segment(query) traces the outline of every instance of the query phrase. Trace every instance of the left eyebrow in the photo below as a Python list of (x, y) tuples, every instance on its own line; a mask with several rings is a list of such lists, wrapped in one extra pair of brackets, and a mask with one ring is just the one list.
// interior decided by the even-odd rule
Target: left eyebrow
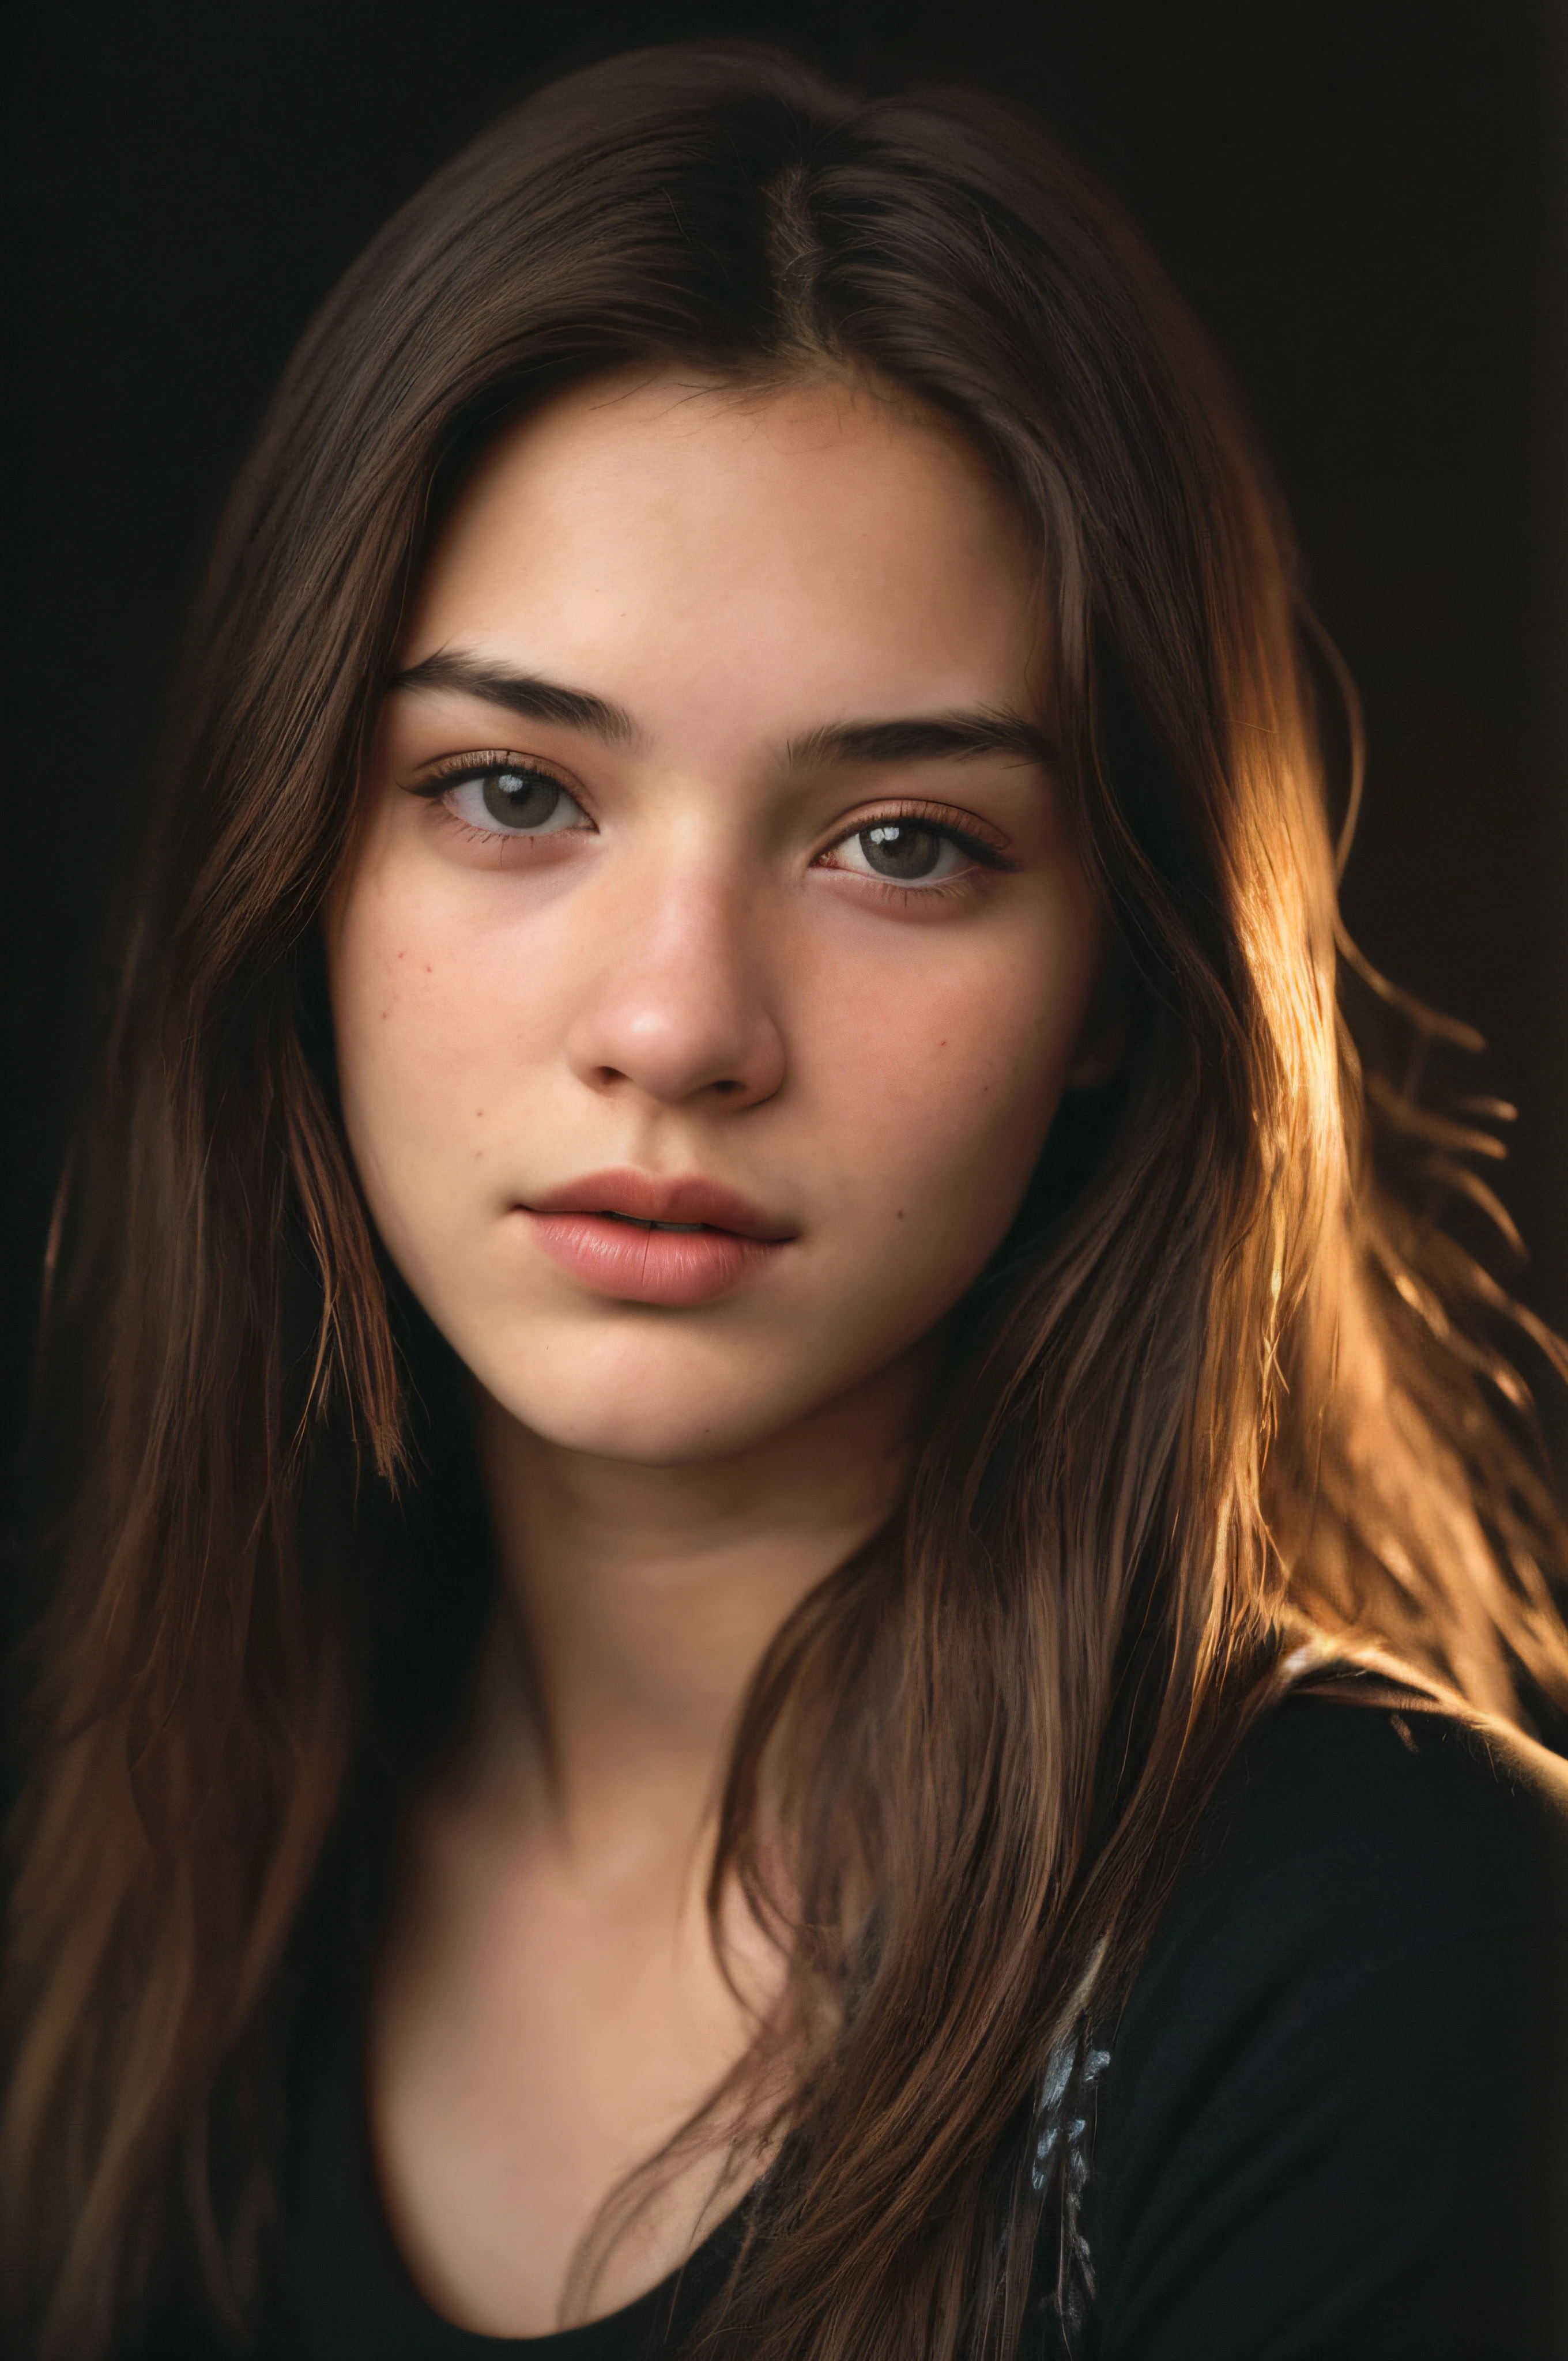
[(625, 709), (593, 693), (521, 673), (459, 651), (442, 650), (388, 679), (389, 691), (454, 690), (496, 706), (521, 719), (583, 730), (615, 745), (635, 741), (640, 732)]
[(1020, 715), (1003, 710), (974, 710), (938, 715), (825, 725), (790, 741), (785, 753), (793, 767), (808, 768), (825, 765), (888, 764), (934, 761), (965, 761), (999, 753), (1039, 764), (1051, 764), (1058, 752), (1045, 733)]

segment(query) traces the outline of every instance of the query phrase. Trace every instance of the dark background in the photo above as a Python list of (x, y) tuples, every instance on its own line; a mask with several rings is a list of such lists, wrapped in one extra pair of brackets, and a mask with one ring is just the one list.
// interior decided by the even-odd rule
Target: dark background
[(388, 211), (527, 80), (554, 61), (692, 32), (783, 36), (833, 70), (907, 58), (975, 71), (1041, 104), (1123, 191), (1234, 362), (1294, 508), (1317, 604), (1363, 689), (1372, 753), (1365, 811), (1344, 895), (1350, 926), (1382, 969), (1486, 1032), (1489, 1052), (1449, 1085), (1516, 1100), (1521, 1114), (1502, 1191), (1535, 1251), (1518, 1285), (1530, 1303), (1568, 1327), (1568, 0), (949, 0), (949, 5), (594, 7), (495, 0), (207, 0), (201, 5), (34, 0), (10, 21), (7, 489), (16, 588), (1, 775), (9, 912), (16, 1201), (9, 1254), (4, 1411), (16, 1434), (49, 1194), (62, 1143), (97, 925), (177, 625), (205, 534), (278, 368), (314, 304)]

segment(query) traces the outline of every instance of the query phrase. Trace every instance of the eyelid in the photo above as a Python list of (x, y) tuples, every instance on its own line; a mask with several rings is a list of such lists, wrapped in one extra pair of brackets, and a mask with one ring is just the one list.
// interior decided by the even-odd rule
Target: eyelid
[[(1004, 849), (1007, 840), (972, 813), (919, 797), (892, 797), (858, 810), (851, 818), (841, 819), (814, 858), (817, 860), (868, 829), (883, 824), (905, 822), (925, 826), (952, 841), (983, 865), (1014, 873), (1022, 866)], [(591, 819), (589, 801), (574, 773), (552, 758), (493, 747), (438, 758), (406, 785), (408, 793), (433, 801), (454, 786), (505, 768), (536, 772), (558, 784)]]
[(407, 793), (433, 800), (452, 786), (500, 770), (534, 771), (556, 783), (587, 810), (588, 801), (574, 773), (552, 758), (496, 748), (442, 757), (423, 767), (415, 778), (407, 783)]
[(861, 809), (850, 821), (838, 823), (816, 859), (878, 825), (904, 822), (925, 827), (954, 842), (983, 864), (1014, 873), (1022, 866), (1005, 851), (1007, 840), (971, 813), (916, 798), (893, 798), (873, 807)]

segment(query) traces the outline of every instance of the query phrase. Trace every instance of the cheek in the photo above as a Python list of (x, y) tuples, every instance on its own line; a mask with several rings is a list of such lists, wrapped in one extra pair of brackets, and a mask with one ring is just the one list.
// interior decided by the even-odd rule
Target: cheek
[(329, 971), (339, 1079), (345, 1125), (360, 1174), (378, 1221), (396, 1225), (394, 1201), (451, 1170), (454, 1162), (483, 1163), (494, 1137), (500, 1078), (516, 1073), (521, 1044), (506, 1023), (508, 962), (502, 950), (437, 890), (400, 875), (395, 861), (367, 865), (347, 889), (329, 931)]
[(958, 953), (950, 939), (934, 943), (930, 961), (908, 962), (896, 978), (821, 975), (817, 1031), (821, 1044), (825, 1132), (852, 1152), (829, 1151), (863, 1177), (873, 1218), (898, 1223), (902, 1237), (933, 1254), (980, 1268), (1013, 1218), (1060, 1099), (1090, 998), (1095, 966), (1092, 930), (1076, 927)]

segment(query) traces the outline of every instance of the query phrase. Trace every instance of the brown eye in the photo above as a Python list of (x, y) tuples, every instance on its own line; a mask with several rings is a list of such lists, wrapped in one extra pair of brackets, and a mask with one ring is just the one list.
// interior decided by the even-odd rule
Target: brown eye
[(984, 862), (987, 854), (951, 829), (916, 818), (892, 818), (874, 821), (839, 841), (823, 860), (826, 866), (887, 882), (917, 885), (933, 884), (956, 875), (976, 861)]
[(950, 850), (947, 840), (933, 829), (906, 821), (879, 823), (860, 832), (855, 840), (869, 868), (876, 874), (903, 882), (928, 878), (937, 869), (944, 852)]
[(540, 835), (578, 827), (587, 817), (567, 789), (552, 775), (528, 765), (507, 765), (474, 773), (447, 785), (442, 797), (451, 811), (469, 825), (494, 833)]
[(539, 772), (502, 770), (487, 774), (481, 783), (484, 806), (489, 816), (507, 828), (536, 829), (548, 824), (565, 793), (556, 781)]

